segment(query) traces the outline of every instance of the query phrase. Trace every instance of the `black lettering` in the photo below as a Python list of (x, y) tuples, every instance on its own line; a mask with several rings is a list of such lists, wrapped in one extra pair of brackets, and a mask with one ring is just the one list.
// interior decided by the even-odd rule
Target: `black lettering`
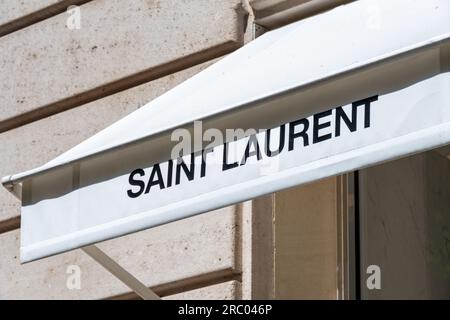
[(228, 161), (228, 143), (226, 143), (224, 144), (223, 153), (223, 164), (222, 169), (223, 171), (228, 170), (234, 168), (238, 166), (238, 164), (239, 163), (235, 162), (229, 164)]
[(329, 116), (332, 114), (332, 110), (328, 110), (314, 115), (313, 118), (313, 144), (330, 139), (333, 135), (330, 133), (320, 136), (319, 135), (319, 131), (326, 128), (331, 126), (331, 122), (329, 121), (320, 124), (320, 120), (325, 117)]
[(356, 131), (357, 127), (357, 106), (353, 104), (352, 106), (352, 110), (351, 121), (350, 119), (347, 115), (342, 107), (340, 107), (336, 108), (336, 118), (335, 131), (335, 135), (336, 137), (340, 136), (341, 132), (341, 121), (343, 120), (345, 123), (348, 129), (352, 132)]
[(168, 160), (168, 165), (167, 180), (167, 184), (166, 182), (167, 187), (171, 187), (172, 185), (173, 169), (173, 160), (169, 159), (171, 160)]
[[(289, 142), (288, 151), (292, 151), (294, 147), (294, 142), (296, 138), (301, 137), (303, 138), (303, 146), (307, 146), (309, 145), (309, 141), (307, 131), (309, 128), (309, 120), (305, 118), (303, 119), (297, 120), (289, 123)], [(300, 125), (301, 123), (303, 126), (302, 130), (296, 134), (295, 130), (296, 126)]]
[(277, 150), (273, 151), (270, 150), (270, 143), (271, 129), (266, 130), (265, 148), (266, 156), (271, 157), (278, 155), (284, 148), (285, 142), (285, 124), (284, 124), (280, 126), (280, 135), (279, 144)]
[(183, 160), (182, 158), (178, 158), (178, 159), (176, 167), (176, 185), (180, 184), (181, 177), (181, 170), (182, 168), (184, 172), (189, 181), (190, 181), (194, 179), (195, 159), (195, 154), (191, 152), (191, 159), (190, 166), (189, 168)]
[(354, 102), (353, 103), (352, 105), (357, 107), (358, 106), (363, 105), (365, 106), (364, 113), (364, 128), (366, 128), (370, 127), (371, 115), (371, 103), (376, 101), (378, 100), (378, 96), (377, 95), (371, 97)]
[[(261, 160), (262, 156), (260, 150), (259, 144), (256, 135), (251, 135), (247, 144), (245, 151), (244, 156), (241, 162), (241, 165), (245, 165), (248, 158), (256, 155), (257, 156), (257, 160)], [(253, 145), (254, 150), (250, 151), (250, 149)]]
[(200, 177), (204, 177), (206, 174), (206, 160), (207, 154), (212, 152), (213, 150), (213, 148), (208, 148), (210, 149), (205, 149), (202, 151), (202, 155), (201, 172)]
[[(159, 164), (155, 164), (152, 169), (152, 171), (148, 182), (147, 187), (145, 191), (146, 195), (150, 191), (151, 187), (155, 185), (159, 185), (160, 190), (165, 188), (163, 179)], [(157, 178), (155, 181), (155, 176), (157, 176)]]
[(134, 198), (138, 197), (143, 193), (145, 186), (145, 182), (142, 180), (137, 180), (135, 179), (135, 175), (143, 176), (145, 175), (145, 171), (143, 169), (139, 168), (131, 172), (129, 178), (129, 184), (133, 186), (138, 186), (139, 190), (137, 192), (133, 192), (132, 189), (127, 190), (127, 193), (130, 198)]

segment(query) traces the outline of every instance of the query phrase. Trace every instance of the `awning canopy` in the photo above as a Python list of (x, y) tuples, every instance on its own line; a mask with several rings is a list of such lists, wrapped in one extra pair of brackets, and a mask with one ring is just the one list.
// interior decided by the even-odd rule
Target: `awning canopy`
[[(446, 0), (360, 0), (319, 15), (267, 33), (226, 57), (200, 73), (41, 167), (2, 178), (3, 184), (22, 199), (22, 221), (21, 262), (29, 261), (190, 216), (279, 190), (412, 153), (450, 143), (450, 2)], [(195, 134), (195, 120), (202, 120), (202, 133), (212, 128), (215, 138), (221, 132), (225, 137), (225, 141), (205, 141), (184, 155), (183, 162), (176, 162), (171, 151), (179, 143), (170, 138), (176, 128)], [(225, 135), (229, 128), (268, 129), (236, 140)], [(200, 153), (205, 161), (196, 161)]]

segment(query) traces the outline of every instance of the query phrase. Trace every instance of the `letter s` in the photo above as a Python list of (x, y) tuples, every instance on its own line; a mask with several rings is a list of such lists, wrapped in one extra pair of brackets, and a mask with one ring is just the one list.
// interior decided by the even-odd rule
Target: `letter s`
[(137, 180), (133, 177), (136, 175), (142, 176), (146, 175), (144, 170), (139, 168), (132, 171), (129, 177), (129, 184), (133, 186), (138, 186), (139, 188), (138, 192), (133, 192), (131, 189), (127, 190), (127, 193), (130, 198), (135, 198), (140, 196), (143, 192), (145, 188), (145, 182), (141, 180)]

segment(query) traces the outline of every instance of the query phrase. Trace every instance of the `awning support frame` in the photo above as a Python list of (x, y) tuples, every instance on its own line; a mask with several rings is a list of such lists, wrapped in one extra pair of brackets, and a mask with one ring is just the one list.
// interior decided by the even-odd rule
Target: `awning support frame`
[(160, 297), (131, 274), (121, 266), (113, 259), (95, 245), (90, 245), (82, 248), (82, 250), (94, 260), (107, 270), (117, 278), (131, 289), (144, 300), (157, 300), (161, 299)]

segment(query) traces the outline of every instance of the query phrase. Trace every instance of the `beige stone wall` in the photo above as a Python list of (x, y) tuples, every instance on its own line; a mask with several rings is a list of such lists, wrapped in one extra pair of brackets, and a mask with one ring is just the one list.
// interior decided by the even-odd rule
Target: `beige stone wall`
[(2, 36), (28, 26), (65, 11), (70, 5), (81, 5), (91, 0), (89, 0), (24, 0), (18, 1), (4, 0), (0, 0), (0, 36)]
[[(253, 13), (248, 0), (166, 0), (162, 1), (78, 0), (13, 1), (0, 0), (0, 176), (31, 169), (46, 162), (155, 98), (251, 40)], [(335, 298), (331, 293), (336, 287), (330, 265), (336, 254), (329, 246), (335, 233), (336, 222), (331, 210), (336, 200), (331, 185), (319, 184), (292, 192), (267, 196), (102, 243), (98, 245), (145, 284), (167, 299), (240, 299), (285, 297), (308, 297), (307, 290), (300, 296), (274, 288), (283, 280), (283, 259), (293, 252), (295, 263), (308, 274), (322, 270), (331, 275), (311, 297)], [(73, 251), (24, 265), (19, 264), (20, 228), (20, 202), (4, 189), (0, 187), (0, 299), (135, 299), (137, 295), (79, 250)], [(311, 221), (315, 235), (291, 238), (281, 236), (291, 227), (308, 218), (311, 212), (318, 213), (317, 220)], [(295, 205), (301, 198), (306, 201), (315, 188), (326, 188), (331, 196), (321, 199), (322, 205), (313, 210), (314, 203), (308, 203), (311, 210), (295, 211)], [(69, 30), (66, 25), (67, 17), (66, 8), (74, 3), (81, 6), (81, 30)], [(67, 288), (68, 266), (78, 265), (82, 273), (80, 291)], [(293, 239), (306, 251), (299, 255), (286, 245)], [(321, 247), (315, 247), (321, 231), (328, 234)], [(311, 242), (312, 247), (301, 243), (302, 239)], [(325, 264), (322, 269), (316, 269), (322, 260)], [(286, 265), (287, 272), (296, 268)], [(309, 259), (315, 259), (312, 266)]]
[(81, 30), (69, 30), (66, 25), (68, 16), (65, 12), (0, 38), (0, 49), (2, 56), (0, 63), (1, 75), (9, 75), (2, 83), (0, 101), (0, 130), (9, 129), (14, 126), (35, 120), (90, 101), (101, 98), (111, 93), (149, 81), (210, 59), (235, 49), (242, 44), (246, 16), (239, 0), (215, 1), (191, 0), (187, 1), (150, 1), (138, 0), (128, 3), (118, 0), (94, 0), (81, 6)]
[[(244, 44), (248, 15), (239, 0), (215, 1), (124, 1), (114, 0), (72, 1), (49, 0), (45, 1), (0, 1), (0, 50), (2, 54), (0, 61), (0, 143), (1, 153), (0, 176), (15, 173), (41, 165), (197, 73), (224, 55)], [(172, 298), (234, 299), (242, 297), (242, 257), (248, 248), (243, 247), (242, 218), (245, 214), (237, 205), (102, 243), (99, 246), (139, 279), (163, 297)], [(79, 250), (70, 252), (24, 265), (19, 264), (20, 227), (20, 202), (1, 187), (0, 195), (0, 298), (21, 299), (96, 299), (133, 297), (128, 288)], [(69, 15), (64, 11), (70, 4), (81, 4), (81, 30), (69, 30), (65, 24)], [(81, 290), (69, 290), (66, 285), (68, 275), (67, 268), (72, 265), (78, 265), (82, 273)]]

